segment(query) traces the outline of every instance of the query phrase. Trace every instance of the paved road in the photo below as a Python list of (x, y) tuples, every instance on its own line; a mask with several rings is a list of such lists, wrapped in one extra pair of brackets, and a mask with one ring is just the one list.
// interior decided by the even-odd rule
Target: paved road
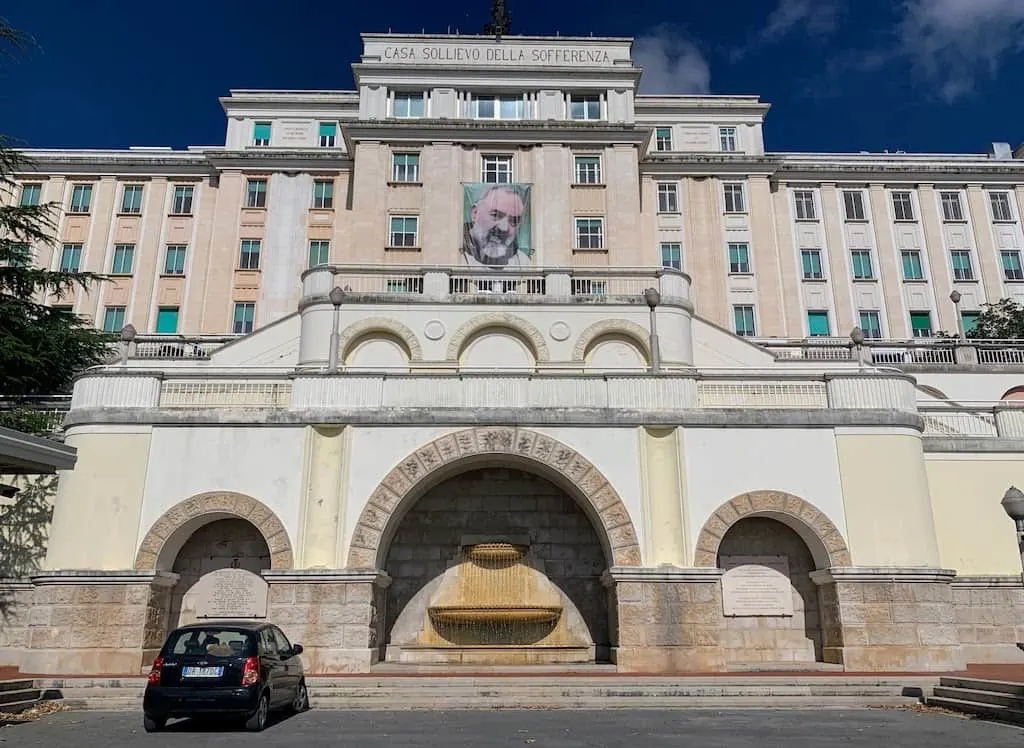
[(315, 710), (278, 722), (259, 735), (180, 722), (169, 725), (167, 733), (147, 735), (141, 728), (141, 716), (129, 713), (71, 712), (55, 714), (37, 723), (0, 729), (1, 748), (83, 746), (109, 748), (132, 746), (218, 748), (354, 746), (360, 748), (380, 748), (525, 746), (537, 748), (747, 748), (820, 748), (824, 746), (871, 748), (888, 745), (903, 748), (960, 748), (971, 745), (996, 748), (1024, 746), (1024, 730), (1009, 726), (940, 715), (887, 710), (577, 711), (416, 712), (348, 712)]

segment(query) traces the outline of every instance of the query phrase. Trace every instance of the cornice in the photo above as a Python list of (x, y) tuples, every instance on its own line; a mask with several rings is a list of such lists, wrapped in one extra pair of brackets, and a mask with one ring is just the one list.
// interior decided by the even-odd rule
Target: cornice
[(697, 154), (653, 152), (647, 155), (640, 163), (640, 173), (656, 175), (681, 174), (698, 176), (723, 174), (752, 176), (750, 175), (773, 176), (776, 172), (778, 163), (767, 157), (749, 155)]
[(200, 176), (212, 174), (212, 169), (203, 151), (191, 152), (129, 150), (120, 151), (78, 150), (35, 150), (29, 149), (21, 152), (30, 160), (20, 168), (20, 172), (38, 174), (84, 174), (181, 175)]
[(254, 148), (243, 150), (223, 150), (206, 153), (211, 166), (219, 170), (232, 169), (261, 169), (291, 171), (317, 170), (334, 171), (351, 169), (353, 164), (351, 156), (338, 150), (328, 150), (316, 148), (302, 149)]
[(342, 125), (342, 133), (349, 151), (354, 150), (351, 144), (363, 141), (377, 141), (419, 143), (436, 141), (475, 144), (537, 145), (550, 143), (573, 144), (623, 144), (645, 147), (653, 131), (633, 124), (585, 123), (573, 121), (545, 121), (481, 122), (470, 120), (418, 120), (411, 121), (375, 120)]

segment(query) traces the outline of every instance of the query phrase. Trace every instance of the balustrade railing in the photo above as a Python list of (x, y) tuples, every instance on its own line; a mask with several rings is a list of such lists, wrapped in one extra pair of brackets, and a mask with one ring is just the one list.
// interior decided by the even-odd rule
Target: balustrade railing
[(811, 338), (802, 340), (757, 340), (751, 341), (765, 348), (779, 361), (806, 361), (810, 362), (833, 361), (858, 361), (858, 355), (865, 364), (881, 366), (989, 365), (993, 366), (1024, 365), (1024, 340), (994, 340), (939, 338), (914, 339), (909, 341), (895, 340), (865, 340), (859, 352), (848, 338)]

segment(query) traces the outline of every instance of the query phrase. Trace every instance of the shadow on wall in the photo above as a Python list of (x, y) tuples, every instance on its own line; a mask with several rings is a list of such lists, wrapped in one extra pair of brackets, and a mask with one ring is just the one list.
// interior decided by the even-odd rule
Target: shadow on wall
[[(4, 476), (0, 482), (15, 486), (20, 490), (12, 499), (4, 499), (0, 507), (0, 582), (7, 580), (22, 580), (38, 570), (46, 553), (48, 536), (53, 510), (53, 499), (56, 492), (58, 477), (54, 475), (37, 475), (33, 476)], [(0, 615), (5, 620), (14, 613), (15, 602), (13, 594), (7, 589), (0, 585)]]

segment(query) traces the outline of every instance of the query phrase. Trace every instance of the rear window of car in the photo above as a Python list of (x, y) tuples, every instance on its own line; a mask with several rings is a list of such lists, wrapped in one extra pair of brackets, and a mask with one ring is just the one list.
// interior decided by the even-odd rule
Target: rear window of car
[(255, 638), (252, 632), (241, 630), (213, 626), (209, 627), (179, 630), (171, 634), (163, 650), (163, 655), (200, 655), (214, 657), (252, 656), (256, 654)]

